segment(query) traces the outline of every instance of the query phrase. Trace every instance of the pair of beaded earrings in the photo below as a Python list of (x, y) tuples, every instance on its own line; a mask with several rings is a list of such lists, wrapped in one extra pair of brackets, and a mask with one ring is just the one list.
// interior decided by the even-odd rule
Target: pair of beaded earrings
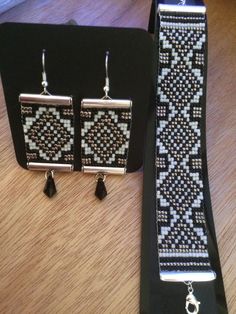
[[(24, 136), (27, 167), (30, 170), (36, 170), (45, 171), (46, 185), (45, 183), (44, 192), (48, 197), (52, 197), (57, 192), (54, 180), (54, 175), (56, 171), (69, 172), (74, 170), (74, 153), (77, 148), (74, 146), (76, 120), (74, 113), (74, 105), (72, 97), (51, 95), (47, 89), (48, 85), (45, 67), (45, 50), (42, 51), (42, 80), (43, 92), (40, 94), (29, 94), (23, 93), (19, 95), (19, 99), (21, 106), (21, 114)], [(81, 141), (81, 157), (82, 171), (85, 173), (90, 173), (95, 175), (97, 184), (95, 194), (101, 201), (108, 194), (104, 183), (107, 175), (112, 174), (122, 175), (126, 173), (127, 162), (129, 146), (132, 112), (132, 100), (113, 99), (108, 95), (110, 87), (108, 72), (108, 63), (109, 53), (107, 50), (105, 58), (105, 84), (104, 88), (105, 96), (100, 99), (94, 99), (86, 98), (81, 101), (80, 119)]]

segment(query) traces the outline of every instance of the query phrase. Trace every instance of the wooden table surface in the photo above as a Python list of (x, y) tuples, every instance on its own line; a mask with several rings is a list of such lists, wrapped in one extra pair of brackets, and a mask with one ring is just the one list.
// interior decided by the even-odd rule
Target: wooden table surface
[[(2, 88), (0, 94), (0, 148), (1, 168), (0, 197), (0, 313), (129, 313), (139, 313), (140, 252), (142, 183), (142, 173), (129, 174), (124, 177), (109, 177), (109, 195), (102, 203), (94, 198), (94, 183), (92, 177), (78, 173), (55, 175), (59, 194), (53, 199), (49, 200), (40, 192), (45, 182), (42, 173), (28, 172), (20, 168), (15, 159)], [(207, 116), (207, 141), (209, 174), (212, 203), (228, 305), (230, 314), (236, 313), (236, 207), (236, 89), (235, 85), (236, 71), (236, 10), (234, 1), (208, 0), (209, 45)], [(81, 0), (77, 1), (53, 0), (29, 0), (0, 16), (0, 22), (9, 21), (51, 23), (61, 24), (73, 19), (80, 25), (96, 25), (138, 27), (147, 29), (151, 0), (106, 0)]]

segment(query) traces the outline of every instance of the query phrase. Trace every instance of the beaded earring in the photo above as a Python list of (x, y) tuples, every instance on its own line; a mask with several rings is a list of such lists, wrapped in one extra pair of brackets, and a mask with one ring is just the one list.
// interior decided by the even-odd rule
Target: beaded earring
[(27, 164), (27, 168), (30, 170), (36, 170), (45, 171), (46, 183), (43, 192), (50, 198), (57, 192), (54, 180), (54, 175), (55, 171), (61, 171), (65, 172), (73, 170), (74, 156), (74, 121), (72, 97), (64, 96), (54, 96), (49, 93), (47, 89), (48, 85), (45, 67), (45, 49), (42, 52), (42, 80), (43, 92), (40, 94), (29, 94), (23, 93), (19, 95), (19, 101), (21, 105), (21, 114), (25, 145), (25, 149)]
[(101, 99), (83, 99), (81, 103), (81, 110), (80, 114), (81, 122), (81, 149), (82, 171), (85, 173), (95, 174), (95, 178), (97, 183), (95, 193), (96, 197), (101, 200), (105, 198), (107, 194), (105, 183), (106, 176), (110, 174), (123, 175), (126, 173), (127, 160), (128, 156), (132, 113), (132, 101), (130, 100), (113, 99), (108, 95), (110, 87), (108, 72), (108, 63), (109, 53), (107, 50), (105, 58), (105, 71), (106, 73), (104, 91), (106, 95)]

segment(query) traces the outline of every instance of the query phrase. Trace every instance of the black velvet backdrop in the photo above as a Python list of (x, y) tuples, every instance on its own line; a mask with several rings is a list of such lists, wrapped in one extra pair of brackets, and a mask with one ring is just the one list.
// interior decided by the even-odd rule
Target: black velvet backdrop
[(42, 93), (41, 74), (42, 70), (41, 59), (42, 49), (46, 49), (46, 68), (49, 85), (48, 89), (51, 94), (58, 95), (73, 96), (75, 112), (75, 170), (80, 170), (81, 166), (80, 157), (80, 128), (79, 119), (80, 103), (82, 98), (100, 98), (104, 96), (103, 88), (105, 79), (104, 59), (106, 50), (110, 50), (109, 65), (110, 89), (110, 96), (115, 99), (131, 99), (133, 103), (133, 117), (131, 133), (131, 139), (127, 169), (129, 173), (141, 168), (143, 159), (144, 138), (146, 127), (147, 110), (149, 102), (153, 43), (151, 36), (145, 30), (134, 29), (95, 27), (85, 27), (70, 25), (49, 25), (27, 24), (7, 23), (0, 26), (0, 59), (1, 75), (17, 161), (22, 167), (26, 168), (26, 162), (23, 133), (20, 114), (20, 106), (18, 99), (19, 93)]
[[(146, 31), (135, 29), (128, 29), (72, 26), (68, 25), (47, 25), (6, 23), (0, 26), (0, 61), (1, 73), (8, 113), (17, 160), (22, 167), (26, 168), (26, 162), (18, 96), (21, 93), (41, 93), (41, 55), (42, 49), (47, 49), (46, 66), (50, 93), (57, 95), (73, 95), (76, 125), (75, 130), (75, 170), (80, 170), (80, 131), (79, 118), (80, 102), (82, 98), (99, 98), (103, 97), (104, 75), (104, 59), (106, 50), (110, 50), (109, 71), (111, 89), (109, 94), (113, 98), (133, 99), (133, 117), (128, 168), (129, 173), (136, 170), (142, 165), (144, 147), (143, 143), (147, 124), (147, 132), (145, 150), (144, 183), (142, 234), (142, 260), (140, 312), (151, 314), (184, 314), (186, 286), (180, 283), (167, 283), (159, 280), (157, 246), (156, 242), (155, 191), (155, 88), (157, 61), (157, 45), (155, 40), (155, 57), (152, 59), (153, 47), (153, 42), (150, 35)], [(195, 284), (196, 296), (201, 302), (201, 308), (200, 313), (209, 314), (226, 314), (227, 310), (216, 240), (209, 193), (206, 157), (206, 150), (203, 149), (205, 197), (206, 214), (209, 237), (209, 249), (212, 265), (217, 274), (217, 278), (215, 282)], [(154, 0), (150, 23), (150, 31), (154, 30), (155, 24), (155, 2)], [(205, 137), (205, 123), (202, 127), (202, 146), (206, 148)]]
[[(148, 124), (145, 148), (144, 173), (143, 208), (142, 225), (142, 243), (141, 268), (140, 312), (143, 314), (185, 314), (185, 300), (187, 293), (187, 287), (182, 283), (170, 283), (161, 281), (159, 275), (158, 255), (157, 246), (156, 211), (155, 151), (156, 147), (156, 104), (155, 100), (158, 56), (158, 26), (159, 22), (157, 16), (156, 1), (154, 0), (152, 6), (149, 25), (149, 31), (155, 33), (154, 44), (153, 73), (152, 93), (153, 95), (151, 104), (148, 115)], [(194, 283), (195, 294), (197, 298), (201, 302), (200, 309), (200, 314), (228, 314), (222, 276), (216, 238), (209, 190), (206, 149), (205, 115), (206, 103), (206, 96), (202, 103), (203, 111), (203, 122), (201, 127), (202, 135), (201, 142), (202, 148), (203, 170), (205, 213), (207, 224), (209, 252), (212, 268), (216, 273), (217, 277), (215, 281), (203, 283)], [(205, 97), (206, 95), (206, 85), (205, 87)]]

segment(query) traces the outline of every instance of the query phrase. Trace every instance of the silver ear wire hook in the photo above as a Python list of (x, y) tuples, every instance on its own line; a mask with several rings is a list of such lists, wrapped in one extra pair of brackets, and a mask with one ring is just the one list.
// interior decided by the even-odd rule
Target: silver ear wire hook
[(105, 81), (105, 85), (103, 89), (104, 89), (105, 95), (103, 98), (104, 99), (111, 99), (108, 94), (110, 89), (109, 79), (108, 70), (108, 65), (109, 55), (109, 51), (106, 51), (105, 64), (105, 76), (106, 74)]
[(42, 94), (46, 94), (50, 95), (50, 94), (47, 89), (48, 84), (47, 79), (46, 71), (45, 66), (45, 55), (46, 51), (44, 48), (42, 51), (42, 71), (43, 69), (42, 74), (42, 85), (44, 89), (42, 93)]

